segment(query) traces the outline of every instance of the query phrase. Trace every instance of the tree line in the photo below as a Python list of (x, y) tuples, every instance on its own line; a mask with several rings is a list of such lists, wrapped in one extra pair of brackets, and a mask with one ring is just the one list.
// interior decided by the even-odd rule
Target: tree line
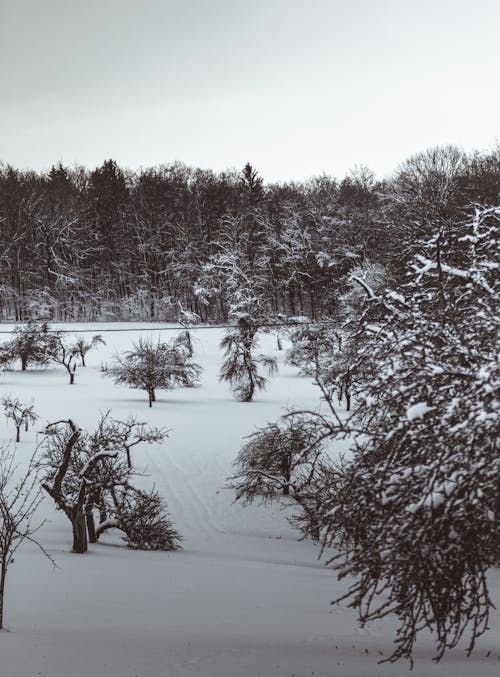
[(241, 171), (214, 172), (189, 167), (178, 163), (130, 172), (109, 159), (93, 170), (55, 165), (46, 173), (0, 166), (0, 318), (7, 320), (177, 320), (181, 311), (196, 313), (204, 321), (227, 322), (234, 300), (234, 287), (258, 290), (268, 316), (334, 317), (339, 311), (339, 296), (346, 291), (348, 276), (367, 260), (384, 267), (393, 278), (401, 275), (406, 261), (414, 253), (415, 243), (430, 235), (435, 225), (462, 220), (473, 204), (496, 205), (500, 183), (500, 148), (470, 155), (452, 146), (430, 149), (403, 162), (391, 177), (379, 182), (367, 168), (358, 168), (340, 180), (323, 175), (301, 183), (266, 184), (250, 163)]

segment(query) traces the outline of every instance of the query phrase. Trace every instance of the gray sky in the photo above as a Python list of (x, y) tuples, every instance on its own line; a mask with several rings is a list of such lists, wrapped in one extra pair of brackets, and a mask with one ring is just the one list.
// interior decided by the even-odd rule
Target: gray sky
[(323, 172), (339, 176), (356, 165), (366, 164), (382, 177), (407, 156), (432, 145), (454, 143), (467, 149), (487, 149), (500, 140), (500, 0), (0, 0), (0, 161), (42, 170), (59, 161), (94, 167), (110, 156), (129, 168), (179, 161), (219, 171), (251, 162), (266, 180), (300, 179)]

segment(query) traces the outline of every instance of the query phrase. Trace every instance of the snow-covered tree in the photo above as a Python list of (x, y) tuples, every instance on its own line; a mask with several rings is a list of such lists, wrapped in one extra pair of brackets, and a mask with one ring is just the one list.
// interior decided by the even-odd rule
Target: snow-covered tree
[(224, 320), (237, 318), (239, 314), (255, 316), (257, 311), (263, 318), (269, 314), (268, 282), (267, 277), (269, 269), (269, 254), (263, 246), (256, 246), (256, 234), (250, 232), (244, 214), (241, 218), (227, 217), (222, 221), (222, 233), (216, 244), (215, 251), (201, 270), (195, 289), (195, 293), (199, 302), (204, 305), (219, 305)]
[(130, 416), (125, 420), (120, 420), (112, 418), (109, 411), (102, 414), (95, 431), (91, 437), (91, 443), (94, 448), (108, 448), (112, 446), (121, 449), (125, 454), (128, 467), (132, 468), (132, 462), (131, 451), (133, 447), (143, 443), (151, 444), (161, 442), (168, 437), (168, 432), (165, 428), (151, 427), (147, 425), (144, 421), (137, 420), (134, 416)]
[(144, 390), (148, 393), (149, 407), (156, 399), (156, 389), (170, 390), (179, 387), (197, 387), (199, 378), (201, 374), (201, 367), (190, 360), (183, 348), (173, 342), (155, 342), (149, 338), (140, 338), (137, 343), (133, 345), (133, 350), (127, 351), (122, 355), (116, 355), (112, 364), (103, 368), (103, 373), (113, 379), (116, 384), (126, 384), (133, 388)]
[[(130, 449), (141, 442), (151, 443), (161, 441), (168, 434), (163, 429), (149, 428), (134, 419), (119, 421), (112, 419), (108, 412), (102, 415), (95, 432), (88, 433), (78, 428), (72, 420), (58, 421), (48, 425), (45, 430), (42, 463), (46, 473), (41, 485), (71, 522), (73, 531), (73, 551), (77, 553), (87, 552), (88, 542), (96, 542), (101, 534), (111, 528), (121, 529), (125, 534), (127, 543), (134, 548), (141, 547), (138, 532), (140, 525), (150, 524), (148, 532), (144, 534), (143, 541), (145, 549), (175, 549), (177, 541), (172, 537), (176, 533), (167, 517), (164, 504), (159, 497), (153, 500), (153, 493), (139, 489), (132, 484), (135, 473), (130, 464)], [(133, 526), (134, 506), (137, 510), (137, 523)], [(166, 536), (170, 529), (173, 542), (167, 543)], [(154, 505), (157, 509), (156, 522), (153, 513)], [(153, 541), (156, 533), (158, 541)]]
[(303, 374), (316, 375), (324, 361), (341, 348), (341, 336), (334, 330), (334, 326), (332, 321), (313, 322), (307, 321), (290, 330), (291, 347), (287, 351), (285, 359), (287, 363), (300, 368)]
[[(174, 528), (167, 512), (165, 500), (154, 490), (139, 489), (132, 484), (133, 477), (138, 473), (132, 469), (131, 449), (142, 443), (152, 444), (162, 442), (168, 435), (168, 431), (163, 428), (151, 427), (133, 417), (129, 417), (124, 421), (113, 419), (109, 411), (102, 414), (96, 429), (86, 440), (90, 453), (94, 454), (103, 449), (112, 448), (119, 450), (118, 458), (104, 459), (94, 474), (93, 483), (88, 494), (85, 509), (90, 542), (96, 542), (103, 533), (110, 529), (118, 529), (123, 532), (125, 541), (130, 548), (150, 550), (174, 550), (180, 547), (181, 537)], [(94, 524), (94, 511), (99, 513), (99, 522)], [(122, 462), (125, 455), (126, 463)]]
[(363, 623), (393, 614), (399, 619), (394, 652), (388, 660), (411, 659), (417, 633), (427, 627), (435, 636), (438, 660), (446, 650), (455, 647), (465, 631), (470, 630), (469, 653), (474, 647), (476, 638), (486, 629), (491, 606), (486, 573), (498, 556), (500, 537), (500, 458), (497, 447), (499, 429), (498, 398), (500, 383), (498, 328), (498, 227), (500, 208), (478, 210), (470, 223), (444, 227), (420, 248), (408, 283), (395, 292), (376, 293), (366, 285), (367, 298), (358, 334), (357, 350), (365, 366), (354, 413), (347, 420), (333, 416), (324, 429), (333, 437), (352, 437), (352, 458), (332, 485), (324, 504), (322, 522), (326, 543), (341, 551), (331, 561), (342, 575), (355, 579), (345, 596)]
[(319, 539), (319, 524), (317, 520), (317, 497), (316, 476), (324, 462), (324, 439), (315, 419), (307, 416), (294, 414), (283, 418), (278, 422), (269, 424), (251, 435), (239, 452), (234, 465), (237, 473), (229, 479), (229, 486), (235, 489), (236, 500), (241, 500), (245, 505), (255, 501), (266, 502), (280, 500), (282, 496), (289, 497), (305, 512), (303, 517), (311, 528), (308, 533)]
[(225, 359), (220, 369), (219, 380), (228, 381), (237, 400), (248, 402), (252, 400), (256, 390), (264, 389), (268, 378), (262, 374), (273, 375), (277, 370), (277, 363), (275, 358), (261, 354), (256, 354), (255, 351), (258, 346), (257, 333), (260, 325), (252, 323), (252, 318), (248, 319), (244, 316), (240, 316), (236, 327), (229, 329), (219, 345), (225, 352)]
[(2, 404), (5, 416), (13, 421), (16, 429), (16, 442), (20, 442), (20, 433), (23, 426), (26, 432), (29, 430), (29, 425), (34, 423), (39, 418), (34, 409), (34, 404), (25, 404), (18, 399), (10, 396), (5, 396), (2, 400)]
[(376, 294), (381, 293), (388, 282), (388, 275), (384, 266), (376, 262), (366, 260), (361, 264), (353, 268), (348, 275), (349, 287), (341, 296), (341, 301), (342, 315), (349, 318), (354, 318), (361, 313), (367, 296), (367, 287)]
[(16, 328), (13, 333), (13, 337), (2, 345), (0, 351), (0, 359), (4, 364), (8, 364), (16, 360), (20, 360), (21, 364), (21, 370), (25, 371), (30, 363), (45, 365), (51, 360), (53, 336), (49, 332), (49, 327), (47, 323), (38, 323), (33, 320), (24, 325)]
[(72, 420), (68, 419), (55, 422), (48, 424), (45, 430), (46, 438), (44, 443), (45, 453), (43, 461), (46, 468), (46, 474), (42, 482), (42, 487), (54, 501), (59, 509), (63, 511), (71, 522), (73, 535), (73, 552), (81, 554), (87, 551), (88, 545), (87, 527), (85, 516), (85, 505), (88, 486), (92, 483), (91, 474), (95, 467), (106, 458), (117, 458), (118, 450), (100, 451), (90, 456), (82, 442), (82, 430), (78, 428)]
[(198, 314), (183, 308), (179, 301), (179, 322), (183, 328), (183, 331), (175, 338), (176, 344), (184, 347), (189, 358), (193, 357), (193, 348), (192, 339), (190, 331), (190, 327), (200, 323), (201, 319)]

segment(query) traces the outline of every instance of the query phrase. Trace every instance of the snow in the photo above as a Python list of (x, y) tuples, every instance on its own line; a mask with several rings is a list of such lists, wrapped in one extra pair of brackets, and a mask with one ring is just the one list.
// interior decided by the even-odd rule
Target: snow
[(89, 460), (84, 466), (80, 472), (80, 477), (84, 478), (91, 468), (93, 466), (98, 463), (99, 460), (110, 458), (116, 458), (118, 454), (116, 451), (110, 450), (105, 450), (96, 454), (92, 457)]
[(407, 409), (406, 414), (407, 419), (410, 421), (421, 418), (427, 413), (433, 409), (433, 407), (431, 407), (425, 402), (419, 402), (412, 405)]
[[(0, 632), (0, 677), (229, 677), (398, 677), (409, 672), (407, 663), (377, 665), (377, 661), (391, 653), (394, 621), (376, 622), (360, 630), (353, 610), (328, 603), (347, 588), (318, 558), (318, 548), (309, 541), (301, 541), (286, 521), (286, 511), (278, 506), (243, 506), (233, 503), (233, 493), (224, 487), (243, 437), (282, 414), (288, 406), (315, 409), (319, 398), (310, 378), (298, 376), (297, 369), (280, 364), (279, 374), (252, 404), (233, 401), (229, 388), (216, 380), (222, 355), (217, 346), (223, 332), (217, 329), (193, 329), (195, 359), (205, 368), (201, 388), (158, 392), (158, 401), (149, 410), (146, 393), (116, 386), (98, 370), (115, 352), (130, 348), (140, 335), (159, 336), (156, 330), (105, 333), (106, 325), (96, 323), (87, 328), (102, 334), (107, 344), (87, 354), (87, 367), (78, 370), (75, 386), (68, 385), (64, 367), (5, 372), (0, 379), (1, 391), (34, 403), (41, 420), (18, 444), (19, 459), (28, 458), (46, 422), (70, 418), (83, 428), (93, 429), (101, 412), (110, 409), (114, 418), (124, 419), (131, 414), (153, 426), (170, 428), (169, 437), (160, 444), (135, 446), (134, 462), (149, 473), (144, 483), (155, 488), (166, 498), (174, 524), (184, 537), (184, 550), (172, 553), (128, 551), (116, 535), (108, 535), (102, 544), (92, 545), (86, 555), (71, 554), (71, 525), (46, 497), (40, 507), (40, 517), (49, 519), (38, 536), (58, 564), (54, 570), (31, 543), (19, 550), (7, 580), (5, 617), (9, 632)], [(439, 664), (432, 663), (433, 645), (429, 636), (418, 641), (414, 677), (497, 677), (500, 673), (500, 616), (493, 612), (489, 633), (479, 641), (476, 653), (468, 660), (462, 650), (455, 650)], [(493, 570), (490, 577), (493, 600), (500, 603), (500, 572)], [(262, 352), (277, 355), (273, 335), (261, 336)], [(15, 431), (11, 422), (0, 420), (0, 439), (12, 439)], [(160, 337), (171, 338), (167, 330)]]

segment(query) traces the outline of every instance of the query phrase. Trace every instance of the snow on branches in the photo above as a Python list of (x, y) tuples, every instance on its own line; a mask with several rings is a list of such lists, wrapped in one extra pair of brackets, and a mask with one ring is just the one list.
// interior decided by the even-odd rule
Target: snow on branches
[(355, 577), (346, 597), (364, 622), (394, 614), (400, 620), (391, 661), (403, 657), (411, 659), (416, 634), (426, 626), (435, 634), (438, 659), (457, 644), (466, 629), (470, 630), (469, 653), (477, 637), (486, 629), (491, 605), (485, 573), (498, 556), (500, 541), (500, 459), (496, 445), (499, 431), (498, 398), (500, 383), (498, 328), (498, 248), (497, 231), (500, 209), (478, 210), (472, 222), (439, 232), (430, 242), (424, 243), (410, 281), (400, 290), (369, 297), (354, 339), (364, 367), (356, 410), (348, 421), (338, 426), (333, 436), (351, 432), (353, 457), (324, 509), (325, 544), (337, 547), (341, 552), (331, 560), (341, 574)]
[(277, 363), (275, 358), (254, 352), (258, 345), (257, 335), (258, 326), (244, 317), (240, 317), (237, 327), (229, 329), (219, 345), (225, 352), (225, 357), (219, 373), (219, 380), (229, 381), (235, 399), (245, 402), (250, 402), (253, 398), (255, 391), (264, 389), (268, 379), (263, 373), (272, 376), (277, 370)]
[(63, 420), (50, 423), (45, 429), (45, 438), (42, 444), (43, 454), (41, 461), (45, 474), (42, 484), (43, 488), (70, 520), (73, 531), (73, 551), (77, 553), (87, 552), (88, 542), (96, 542), (103, 532), (112, 528), (120, 529), (128, 546), (134, 548), (170, 550), (179, 548), (180, 538), (168, 518), (164, 501), (155, 490), (147, 491), (135, 487), (132, 483), (135, 473), (131, 465), (130, 449), (142, 442), (153, 443), (162, 441), (167, 435), (167, 430), (147, 427), (144, 423), (131, 418), (124, 421), (114, 420), (107, 412), (101, 416), (96, 431), (90, 434), (78, 428), (72, 420)]
[(301, 509), (301, 516), (291, 516), (290, 520), (306, 534), (319, 541), (319, 526), (318, 517), (319, 497), (317, 479), (327, 466), (327, 460), (324, 454), (325, 445), (321, 427), (315, 419), (299, 414), (292, 414), (275, 423), (271, 423), (249, 436), (248, 440), (240, 450), (234, 465), (237, 473), (227, 481), (235, 491), (236, 500), (247, 504), (257, 501), (266, 503), (288, 497)]

